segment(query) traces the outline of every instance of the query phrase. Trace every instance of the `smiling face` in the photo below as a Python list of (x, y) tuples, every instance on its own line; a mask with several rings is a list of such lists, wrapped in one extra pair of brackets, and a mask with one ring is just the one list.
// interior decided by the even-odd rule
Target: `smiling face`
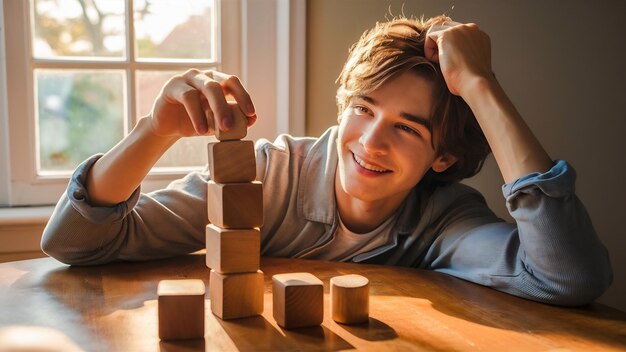
[(433, 87), (429, 81), (418, 74), (408, 71), (389, 81), (376, 90), (370, 93), (353, 97), (342, 114), (339, 129), (338, 146), (339, 164), (337, 177), (340, 187), (336, 187), (337, 198), (344, 197), (357, 199), (364, 202), (388, 202), (399, 204), (431, 167), (438, 172), (444, 171), (455, 162), (453, 157), (437, 155), (431, 142), (430, 119), (433, 109)]

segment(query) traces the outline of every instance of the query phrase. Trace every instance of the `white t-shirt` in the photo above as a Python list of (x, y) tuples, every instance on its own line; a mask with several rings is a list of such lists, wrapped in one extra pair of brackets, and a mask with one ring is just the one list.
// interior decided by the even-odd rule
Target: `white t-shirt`
[(350, 231), (345, 225), (339, 215), (339, 224), (332, 240), (317, 250), (310, 258), (315, 259), (333, 261), (348, 261), (360, 254), (368, 252), (385, 245), (391, 242), (391, 231), (395, 222), (398, 213), (389, 218), (375, 229), (367, 233), (361, 234)]

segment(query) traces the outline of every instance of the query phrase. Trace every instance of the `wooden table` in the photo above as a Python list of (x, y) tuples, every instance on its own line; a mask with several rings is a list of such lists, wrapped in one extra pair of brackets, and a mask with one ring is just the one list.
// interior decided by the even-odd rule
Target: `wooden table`
[[(555, 307), (518, 298), (448, 276), (430, 271), (392, 267), (288, 259), (264, 258), (261, 265), (265, 275), (265, 309), (262, 316), (222, 322), (212, 314), (207, 299), (205, 319), (205, 339), (179, 342), (160, 342), (157, 335), (157, 317), (156, 290), (159, 279), (200, 278), (209, 285), (209, 272), (204, 263), (204, 255), (195, 254), (171, 259), (139, 263), (122, 263), (91, 267), (70, 267), (48, 258), (13, 262), (0, 264), (0, 338), (5, 344), (18, 336), (14, 331), (22, 331), (31, 343), (40, 337), (50, 346), (72, 345), (76, 348), (90, 351), (251, 350), (414, 350), (445, 351), (454, 350), (505, 351), (626, 350), (626, 314), (599, 304), (576, 309)], [(278, 327), (272, 316), (271, 275), (299, 271), (314, 273), (325, 284), (325, 317), (322, 326), (295, 330), (285, 330)], [(332, 276), (350, 273), (362, 274), (370, 279), (370, 319), (368, 324), (350, 326), (334, 323), (329, 315), (329, 281)]]

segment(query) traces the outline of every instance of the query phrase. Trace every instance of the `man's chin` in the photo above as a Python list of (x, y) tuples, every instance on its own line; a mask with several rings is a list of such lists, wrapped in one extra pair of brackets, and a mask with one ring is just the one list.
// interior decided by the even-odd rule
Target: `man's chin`
[(376, 190), (366, 188), (361, 185), (346, 184), (348, 185), (342, 185), (343, 190), (350, 198), (357, 199), (364, 202), (368, 202), (373, 201), (378, 199), (379, 197), (375, 191)]

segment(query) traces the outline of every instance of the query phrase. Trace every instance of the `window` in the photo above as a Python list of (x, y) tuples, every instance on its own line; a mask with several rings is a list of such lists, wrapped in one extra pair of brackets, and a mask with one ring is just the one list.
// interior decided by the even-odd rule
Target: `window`
[[(152, 101), (168, 78), (190, 66), (219, 69), (221, 65), (217, 53), (218, 46), (217, 3), (213, 0), (139, 0), (126, 2), (121, 0), (31, 0), (29, 9), (32, 55), (28, 69), (32, 72), (34, 103), (36, 171), (39, 176), (67, 175), (83, 160), (96, 153), (107, 151), (119, 141), (135, 123), (138, 116), (144, 116), (150, 111)], [(202, 166), (205, 162), (204, 155), (192, 152), (207, 143), (206, 138), (189, 138), (179, 141), (156, 165), (160, 167), (185, 167)]]
[[(138, 118), (147, 114), (156, 95), (167, 78), (191, 67), (203, 69), (212, 68), (239, 75), (252, 95), (263, 122), (252, 128), (247, 138), (273, 138), (279, 133), (304, 134), (304, 1), (188, 0), (36, 0), (24, 1), (0, 0), (4, 11), (0, 21), (0, 58), (5, 58), (0, 69), (0, 205), (27, 205), (54, 204), (65, 187), (70, 174), (77, 164), (93, 153), (106, 151), (130, 130)], [(201, 168), (206, 162), (206, 137), (185, 138), (165, 154), (143, 185), (144, 191), (159, 188), (194, 168)]]

